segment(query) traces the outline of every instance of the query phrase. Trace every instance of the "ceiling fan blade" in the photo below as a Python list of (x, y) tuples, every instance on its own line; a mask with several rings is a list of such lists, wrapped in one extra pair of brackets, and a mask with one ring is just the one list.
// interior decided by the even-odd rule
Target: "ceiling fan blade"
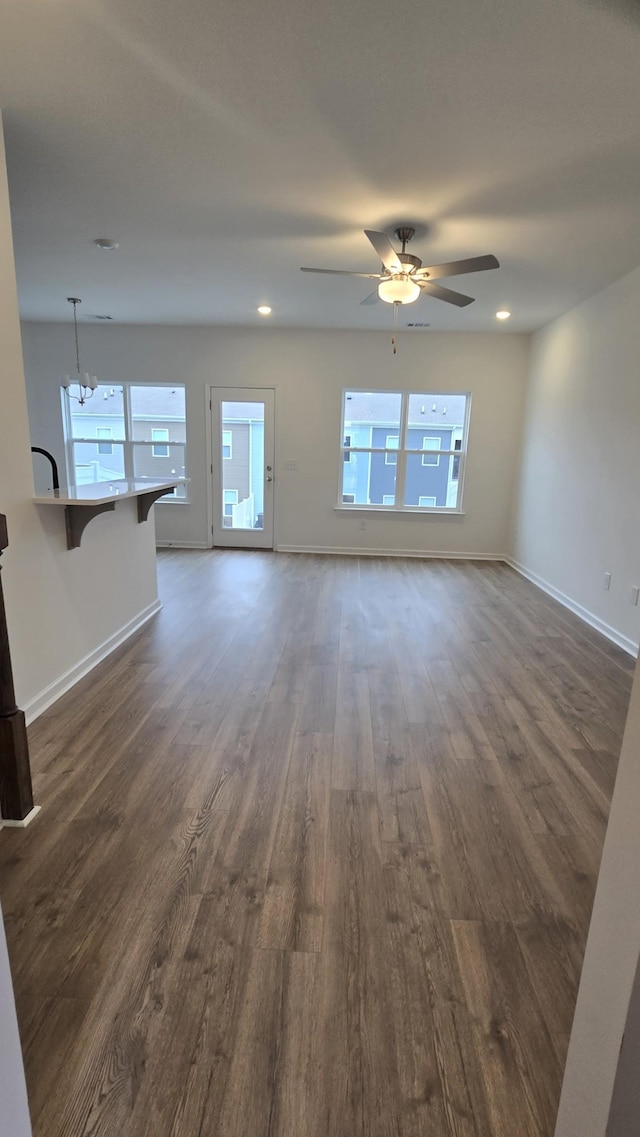
[(315, 273), (339, 275), (346, 275), (369, 279), (381, 279), (381, 274), (369, 273), (353, 272), (346, 270), (333, 270), (321, 268), (301, 267), (301, 271)]
[(379, 301), (379, 295), (377, 289), (369, 295), (359, 303), (362, 305), (373, 305)]
[(431, 266), (426, 266), (419, 270), (417, 275), (422, 274), (428, 274), (429, 278), (438, 279), (452, 276), (498, 268), (500, 264), (496, 257), (492, 255), (487, 255)]
[(424, 294), (429, 295), (459, 307), (464, 307), (474, 302), (474, 298), (469, 297), (441, 286), (430, 281), (420, 280), (416, 283), (419, 283), (421, 289)]
[(364, 230), (365, 234), (373, 246), (380, 259), (387, 270), (391, 273), (398, 273), (404, 271), (401, 261), (392, 246), (389, 239), (386, 234), (374, 231)]

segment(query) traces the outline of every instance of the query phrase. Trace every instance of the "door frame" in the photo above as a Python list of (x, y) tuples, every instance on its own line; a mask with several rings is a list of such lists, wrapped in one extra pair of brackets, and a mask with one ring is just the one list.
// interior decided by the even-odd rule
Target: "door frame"
[(264, 551), (277, 551), (277, 485), (276, 473), (277, 433), (276, 410), (276, 391), (274, 387), (262, 387), (245, 383), (230, 386), (226, 383), (211, 383), (205, 385), (206, 458), (206, 467), (208, 533), (207, 546), (211, 548), (226, 548), (234, 546), (215, 545), (214, 540), (214, 462), (212, 412), (213, 400), (221, 390), (268, 392), (272, 394), (274, 415), (273, 430), (274, 456), (272, 492), (273, 498), (273, 526), (272, 545), (264, 547)]

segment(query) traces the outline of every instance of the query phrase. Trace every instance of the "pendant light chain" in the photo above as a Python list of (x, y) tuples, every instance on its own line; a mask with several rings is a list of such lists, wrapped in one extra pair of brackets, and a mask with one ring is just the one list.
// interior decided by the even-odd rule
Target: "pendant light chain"
[(78, 335), (77, 312), (77, 305), (80, 301), (76, 298), (71, 298), (71, 302), (73, 306), (74, 332), (75, 339), (76, 359), (76, 368), (79, 377), (80, 375), (79, 343)]

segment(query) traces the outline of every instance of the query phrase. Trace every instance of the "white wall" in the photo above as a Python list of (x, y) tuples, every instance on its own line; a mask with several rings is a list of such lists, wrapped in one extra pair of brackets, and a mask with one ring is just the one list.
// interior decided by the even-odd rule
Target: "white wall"
[[(210, 521), (207, 508), (205, 389), (211, 385), (273, 387), (276, 391), (276, 540), (279, 547), (388, 549), (502, 555), (507, 552), (512, 499), (521, 434), (529, 338), (510, 334), (400, 333), (398, 356), (392, 356), (390, 336), (382, 333), (82, 325), (80, 349), (88, 367), (106, 381), (186, 382), (191, 506), (163, 505), (156, 507), (158, 539), (210, 545)], [(363, 533), (352, 515), (336, 514), (341, 391), (346, 386), (367, 389), (425, 389), (473, 392), (464, 517), (367, 517), (367, 529)], [(54, 449), (63, 458), (57, 377), (68, 371), (73, 345), (70, 325), (24, 324), (23, 335), (33, 443)], [(298, 472), (283, 471), (284, 459), (296, 459)]]
[[(640, 475), (638, 436), (640, 425), (640, 268), (533, 335), (523, 451), (522, 480), (515, 521), (514, 558), (532, 574), (569, 598), (632, 651), (640, 638), (640, 608), (630, 606), (631, 588), (640, 585), (640, 526), (638, 522)], [(612, 573), (610, 592), (601, 588), (604, 572)]]
[[(601, 864), (569, 1048), (555, 1137), (605, 1137), (623, 1036), (640, 952), (640, 803), (640, 671), (637, 667), (633, 688)], [(626, 1130), (629, 1137), (639, 1131), (635, 1128)], [(638, 1057), (636, 1053), (635, 1062), (637, 1083)]]
[(0, 911), (0, 1137), (31, 1137), (31, 1130), (20, 1044), (15, 1009), (12, 984), (1, 910)]
[(38, 704), (39, 696), (53, 684), (53, 692), (64, 673), (75, 671), (84, 659), (150, 609), (157, 600), (153, 524), (137, 525), (132, 502), (119, 503), (114, 512), (94, 519), (85, 532), (80, 550), (67, 551), (62, 508), (34, 506), (32, 468), (4, 155), (0, 129), (0, 382), (2, 393), (2, 413), (0, 417), (0, 511), (8, 518), (9, 546), (2, 556), (2, 572), (17, 699), (27, 713)]

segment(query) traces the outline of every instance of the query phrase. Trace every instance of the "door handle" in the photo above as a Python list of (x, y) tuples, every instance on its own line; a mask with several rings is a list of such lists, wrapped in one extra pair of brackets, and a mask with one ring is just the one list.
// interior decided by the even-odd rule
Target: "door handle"
[(267, 483), (268, 482), (269, 483), (273, 481), (273, 479), (271, 475), (267, 475), (265, 479)]

